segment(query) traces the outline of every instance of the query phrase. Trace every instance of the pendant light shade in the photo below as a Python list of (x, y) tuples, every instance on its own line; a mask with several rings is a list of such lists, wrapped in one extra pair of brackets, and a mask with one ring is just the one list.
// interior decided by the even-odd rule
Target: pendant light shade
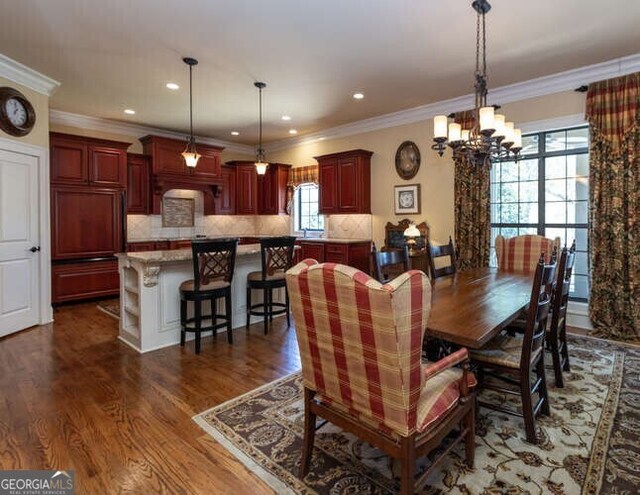
[(181, 153), (188, 168), (195, 168), (201, 155), (197, 153), (193, 131), (193, 116), (192, 83), (192, 70), (193, 66), (198, 64), (197, 59), (186, 57), (182, 59), (189, 67), (189, 95), (190, 101), (189, 105), (190, 121), (190, 135), (185, 150)]
[(255, 163), (256, 171), (258, 175), (264, 175), (266, 171), (269, 164), (265, 160), (264, 154), (264, 150), (262, 144), (262, 91), (267, 85), (263, 82), (255, 82), (253, 85), (259, 89), (259, 143), (257, 151), (257, 159)]

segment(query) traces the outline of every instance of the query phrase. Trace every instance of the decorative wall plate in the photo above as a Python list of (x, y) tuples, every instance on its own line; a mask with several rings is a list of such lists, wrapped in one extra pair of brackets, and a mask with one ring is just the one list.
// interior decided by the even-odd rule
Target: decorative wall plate
[(420, 166), (421, 158), (419, 149), (415, 143), (411, 141), (405, 141), (398, 147), (395, 158), (396, 171), (401, 178), (405, 180), (411, 180), (417, 173)]

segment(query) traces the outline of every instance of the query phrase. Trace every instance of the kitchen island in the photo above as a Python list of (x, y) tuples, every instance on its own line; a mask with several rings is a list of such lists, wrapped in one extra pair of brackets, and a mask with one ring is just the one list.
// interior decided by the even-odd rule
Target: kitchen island
[[(178, 249), (122, 253), (117, 255), (120, 278), (120, 326), (119, 339), (126, 343), (141, 353), (147, 352), (180, 343), (180, 304), (179, 287), (182, 282), (193, 278), (192, 249)], [(246, 325), (246, 285), (247, 273), (261, 270), (260, 244), (256, 244), (238, 245), (232, 286), (233, 329)], [(279, 290), (274, 292), (278, 300), (284, 300), (284, 290)], [(203, 314), (210, 314), (208, 302), (203, 305)], [(258, 317), (252, 317), (251, 322), (263, 321)], [(258, 302), (261, 296), (256, 292), (254, 299)], [(217, 312), (225, 313), (221, 305)], [(187, 338), (192, 339), (194, 334), (188, 333)]]

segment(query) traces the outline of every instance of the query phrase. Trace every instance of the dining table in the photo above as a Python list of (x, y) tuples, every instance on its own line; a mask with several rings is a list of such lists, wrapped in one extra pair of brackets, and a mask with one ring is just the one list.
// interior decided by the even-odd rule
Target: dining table
[(500, 271), (496, 268), (475, 268), (459, 271), (453, 275), (435, 279), (432, 283), (432, 304), (426, 331), (426, 336), (473, 349), (479, 349), (517, 318), (527, 308), (531, 295), (533, 275)]

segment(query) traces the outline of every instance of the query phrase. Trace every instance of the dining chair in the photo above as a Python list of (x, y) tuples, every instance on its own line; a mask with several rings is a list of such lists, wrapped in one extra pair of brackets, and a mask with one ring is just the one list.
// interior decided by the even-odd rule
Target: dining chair
[[(195, 352), (199, 355), (201, 346), (201, 333), (205, 331), (211, 331), (215, 334), (219, 328), (226, 327), (228, 343), (232, 344), (232, 316), (231, 285), (234, 273), (236, 252), (238, 242), (238, 238), (227, 238), (213, 241), (205, 240), (192, 240), (192, 259), (194, 275), (193, 279), (182, 282), (179, 287), (180, 299), (180, 322), (181, 326), (180, 345), (185, 346), (186, 332), (195, 332)], [(225, 299), (225, 315), (217, 315), (217, 301), (220, 297)], [(202, 315), (202, 305), (203, 301), (210, 301), (211, 309), (210, 315)], [(194, 315), (191, 319), (187, 317), (187, 302), (194, 302)], [(211, 325), (206, 327), (201, 326), (206, 319), (211, 319)]]
[[(428, 242), (429, 261), (432, 280), (445, 276), (451, 275), (456, 273), (456, 255), (451, 236), (450, 235), (448, 244), (442, 245), (434, 245), (430, 242)], [(436, 259), (438, 259), (449, 258), (449, 263), (436, 269)]]
[(569, 250), (565, 247), (562, 251), (558, 265), (556, 286), (553, 296), (553, 300), (551, 312), (551, 323), (547, 332), (546, 342), (547, 346), (551, 353), (555, 378), (555, 385), (560, 388), (564, 387), (563, 371), (570, 371), (570, 366), (568, 349), (566, 337), (566, 318), (572, 274), (575, 262), (575, 256), (576, 245), (574, 240), (572, 245)]
[[(251, 315), (263, 316), (264, 334), (268, 333), (269, 324), (276, 315), (286, 314), (288, 328), (290, 325), (289, 297), (286, 286), (285, 273), (292, 265), (296, 237), (290, 236), (276, 237), (260, 239), (261, 270), (252, 272), (247, 275), (246, 298), (246, 327), (249, 328)], [(285, 296), (285, 302), (273, 302), (273, 290), (284, 288)], [(258, 303), (252, 303), (252, 290), (261, 290), (263, 295), (263, 301)]]
[[(549, 264), (545, 264), (544, 255), (540, 256), (535, 272), (524, 334), (511, 335), (504, 333), (499, 335), (479, 350), (470, 350), (471, 361), (477, 366), (481, 385), (486, 389), (494, 390), (505, 394), (520, 395), (522, 403), (522, 413), (495, 403), (480, 402), (480, 406), (523, 417), (527, 442), (536, 443), (535, 418), (537, 414), (549, 415), (550, 411), (544, 363), (544, 342), (547, 322), (555, 282), (556, 254), (554, 250)], [(488, 376), (508, 384), (507, 388), (484, 379)], [(533, 395), (538, 393), (538, 401), (533, 405)], [(531, 381), (531, 372), (535, 375), (533, 385)]]
[(498, 235), (495, 240), (495, 245), (497, 261), (499, 270), (504, 271), (531, 274), (536, 270), (541, 253), (544, 253), (544, 257), (545, 261), (549, 262), (554, 245), (558, 251), (560, 249), (561, 241), (559, 237), (552, 239), (537, 235), (524, 235), (508, 238)]
[(373, 275), (376, 280), (381, 283), (386, 283), (397, 276), (409, 270), (409, 257), (408, 246), (405, 244), (403, 248), (386, 251), (378, 251), (374, 242), (371, 253), (373, 268)]
[[(468, 351), (463, 348), (437, 362), (423, 365), (421, 361), (421, 346), (431, 306), (431, 285), (426, 274), (417, 270), (406, 272), (384, 285), (355, 268), (333, 263), (320, 264), (308, 258), (290, 269), (286, 276), (302, 366), (304, 393), (304, 434), (300, 477), (305, 478), (310, 468), (318, 416), (365, 440), (400, 462), (400, 493), (407, 495), (424, 484), (433, 470), (459, 442), (465, 441), (465, 458), (469, 467), (473, 467), (475, 448), (475, 377), (468, 369)], [(416, 481), (416, 460), (437, 447), (447, 435), (451, 442)]]

